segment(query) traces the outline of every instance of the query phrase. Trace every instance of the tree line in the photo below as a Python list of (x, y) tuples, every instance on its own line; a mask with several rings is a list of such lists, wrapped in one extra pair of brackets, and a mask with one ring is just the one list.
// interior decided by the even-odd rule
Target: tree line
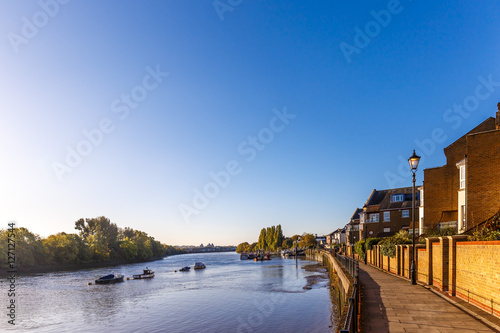
[(281, 225), (277, 225), (261, 229), (258, 241), (251, 244), (247, 242), (240, 243), (237, 247), (236, 252), (240, 253), (243, 252), (255, 252), (260, 250), (267, 251), (277, 251), (285, 249), (290, 249), (296, 246), (303, 248), (313, 247), (317, 244), (315, 236), (311, 234), (305, 233), (302, 235), (295, 235), (291, 237), (284, 237), (282, 230)]
[[(15, 228), (15, 248), (16, 266), (20, 267), (44, 264), (72, 264), (147, 260), (175, 254), (186, 253), (186, 251), (161, 243), (144, 232), (127, 227), (120, 228), (106, 217), (102, 216), (95, 218), (82, 218), (75, 222), (75, 228), (79, 232), (68, 234), (63, 232), (43, 238), (23, 227)], [(7, 237), (8, 231), (1, 229), (0, 234), (0, 266), (7, 267), (8, 238)]]

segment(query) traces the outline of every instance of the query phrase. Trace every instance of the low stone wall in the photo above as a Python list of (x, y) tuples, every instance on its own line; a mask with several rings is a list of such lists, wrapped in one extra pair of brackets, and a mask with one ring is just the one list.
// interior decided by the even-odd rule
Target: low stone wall
[(323, 263), (323, 265), (327, 266), (331, 276), (336, 275), (338, 278), (338, 283), (335, 287), (339, 292), (340, 297), (339, 312), (339, 323), (343, 323), (345, 321), (348, 304), (348, 299), (352, 293), (354, 282), (353, 278), (336, 258), (330, 252), (323, 250), (308, 250), (306, 254), (307, 254), (307, 258)]
[[(448, 236), (442, 237), (427, 238), (425, 246), (421, 244), (416, 246), (416, 268), (417, 280), (428, 285), (433, 285), (442, 291), (448, 292), (449, 296), (456, 296), (500, 318), (500, 241), (492, 241), (476, 242), (466, 241), (466, 236)], [(367, 253), (367, 263), (408, 279), (413, 251), (412, 245), (397, 245), (396, 256), (391, 258), (380, 254), (380, 246), (376, 245)]]

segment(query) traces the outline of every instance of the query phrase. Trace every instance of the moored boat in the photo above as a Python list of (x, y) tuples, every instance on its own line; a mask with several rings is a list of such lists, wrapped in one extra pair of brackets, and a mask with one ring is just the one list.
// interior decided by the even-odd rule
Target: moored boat
[(194, 268), (195, 270), (204, 269), (206, 268), (205, 264), (204, 264), (201, 262), (196, 262), (194, 266)]
[(181, 267), (180, 271), (189, 271), (190, 269), (190, 267), (188, 266), (186, 266), (182, 268)]
[(240, 260), (248, 260), (249, 258), (247, 253), (244, 252), (240, 254)]
[(147, 267), (143, 270), (143, 274), (141, 274), (133, 275), (133, 279), (140, 279), (153, 278), (155, 276), (153, 271)]
[(103, 276), (96, 280), (95, 281), (96, 284), (112, 284), (118, 282), (123, 282), (124, 276), (125, 275), (121, 275), (109, 274), (110, 275)]

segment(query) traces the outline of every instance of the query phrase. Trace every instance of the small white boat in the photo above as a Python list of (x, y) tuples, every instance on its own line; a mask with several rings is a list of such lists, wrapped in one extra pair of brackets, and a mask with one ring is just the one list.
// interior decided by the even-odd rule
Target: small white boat
[(196, 262), (194, 266), (195, 271), (196, 270), (200, 269), (204, 269), (206, 268), (205, 264), (204, 264), (201, 262)]
[(240, 254), (240, 260), (248, 260), (249, 258), (247, 253), (244, 252)]
[(133, 279), (140, 279), (153, 278), (155, 276), (153, 271), (146, 267), (147, 268), (143, 270), (143, 274), (141, 274), (133, 275)]

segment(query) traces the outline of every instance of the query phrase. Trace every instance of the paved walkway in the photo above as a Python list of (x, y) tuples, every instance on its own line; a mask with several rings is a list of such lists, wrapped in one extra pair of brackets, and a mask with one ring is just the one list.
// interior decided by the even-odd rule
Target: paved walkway
[(362, 332), (457, 332), (497, 332), (469, 315), (437, 295), (420, 285), (411, 285), (409, 281), (397, 277), (360, 262), (359, 269), (359, 275), (362, 288)]

